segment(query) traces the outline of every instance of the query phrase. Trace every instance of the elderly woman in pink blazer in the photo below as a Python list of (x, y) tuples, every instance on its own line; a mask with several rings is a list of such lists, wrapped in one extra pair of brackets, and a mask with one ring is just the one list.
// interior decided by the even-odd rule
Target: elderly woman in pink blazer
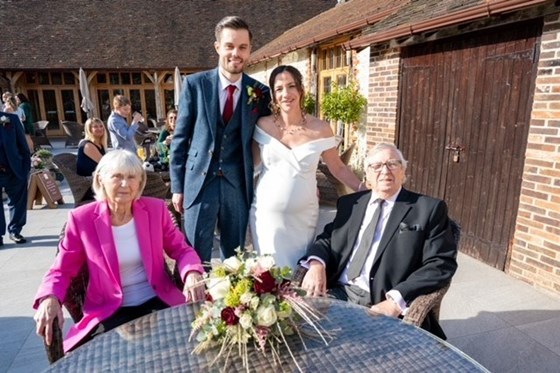
[[(85, 262), (88, 268), (89, 280), (83, 310), (83, 318), (71, 328), (64, 342), (64, 350), (68, 351), (84, 343), (99, 334), (140, 316), (188, 301), (196, 301), (204, 298), (204, 287), (200, 285), (203, 271), (199, 258), (194, 249), (185, 242), (185, 238), (173, 223), (168, 210), (163, 200), (141, 196), (146, 180), (145, 172), (136, 154), (123, 150), (115, 150), (104, 156), (99, 163), (93, 175), (93, 188), (97, 201), (80, 207), (70, 212), (64, 236), (54, 263), (45, 276), (35, 298), (37, 334), (45, 337), (47, 344), (52, 342), (52, 326), (56, 316), (62, 327), (63, 318), (61, 306), (71, 279), (75, 276)], [(181, 276), (185, 281), (183, 293), (176, 287), (165, 271), (164, 252), (177, 261)]]

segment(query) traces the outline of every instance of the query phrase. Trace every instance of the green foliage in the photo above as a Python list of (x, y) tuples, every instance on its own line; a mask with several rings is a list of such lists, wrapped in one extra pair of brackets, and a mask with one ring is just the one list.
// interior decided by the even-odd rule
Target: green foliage
[(47, 160), (51, 158), (52, 158), (52, 153), (50, 150), (42, 148), (42, 149), (37, 150), (35, 153), (35, 155), (43, 160)]
[(308, 114), (315, 115), (316, 103), (314, 96), (308, 93), (306, 93), (304, 97), (304, 101), (303, 105), (304, 107), (304, 111)]
[(341, 87), (335, 84), (332, 87), (332, 91), (324, 96), (321, 103), (321, 110), (327, 120), (339, 120), (347, 124), (353, 124), (359, 121), (364, 110), (367, 104), (367, 100), (359, 91), (356, 82), (352, 82), (345, 87)]

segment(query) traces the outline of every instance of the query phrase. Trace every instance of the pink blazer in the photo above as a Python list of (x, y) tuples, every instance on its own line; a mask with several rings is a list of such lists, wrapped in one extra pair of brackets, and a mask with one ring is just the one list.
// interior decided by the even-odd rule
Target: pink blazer
[[(35, 298), (33, 307), (37, 309), (41, 298), (53, 294), (60, 300), (64, 299), (70, 280), (74, 277), (85, 261), (89, 272), (89, 282), (84, 303), (83, 318), (70, 329), (64, 343), (64, 350), (68, 351), (102, 321), (109, 317), (121, 306), (123, 296), (117, 254), (112, 232), (109, 208), (106, 201), (97, 201), (70, 211), (64, 238), (60, 244), (60, 252), (52, 266), (44, 277)], [(186, 299), (182, 292), (176, 287), (164, 269), (164, 251), (177, 262), (182, 278), (191, 270), (203, 273), (200, 260), (194, 249), (185, 242), (185, 237), (173, 223), (170, 214), (163, 200), (147, 197), (142, 197), (132, 206), (139, 245), (148, 279), (158, 297), (170, 306), (185, 303)]]

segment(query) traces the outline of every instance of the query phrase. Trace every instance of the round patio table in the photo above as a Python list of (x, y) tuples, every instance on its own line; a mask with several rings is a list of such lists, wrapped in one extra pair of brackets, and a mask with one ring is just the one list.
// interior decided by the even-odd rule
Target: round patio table
[[(486, 372), (485, 368), (456, 348), (423, 330), (393, 318), (369, 314), (367, 308), (341, 301), (324, 298), (308, 298), (308, 302), (324, 315), (321, 325), (333, 335), (327, 347), (321, 340), (304, 337), (305, 348), (297, 336), (287, 337), (295, 358), (303, 372), (435, 372)], [(72, 352), (49, 367), (48, 372), (195, 372), (241, 372), (245, 370), (235, 347), (224, 370), (224, 360), (218, 360), (214, 365), (210, 365), (216, 355), (216, 350), (211, 350), (199, 355), (191, 353), (197, 342), (194, 337), (190, 342), (191, 323), (200, 305), (193, 304), (174, 307), (148, 315), (123, 325), (96, 338)], [(250, 372), (298, 372), (297, 367), (284, 346), (279, 349), (281, 365), (275, 364), (270, 351), (265, 355), (249, 346)]]

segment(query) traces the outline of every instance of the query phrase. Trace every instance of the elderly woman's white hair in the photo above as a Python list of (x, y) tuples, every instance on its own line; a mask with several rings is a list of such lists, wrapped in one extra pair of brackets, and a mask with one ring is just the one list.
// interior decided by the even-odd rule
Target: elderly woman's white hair
[(140, 176), (140, 186), (137, 195), (133, 197), (136, 201), (141, 196), (146, 184), (146, 176), (145, 171), (138, 157), (133, 153), (126, 150), (118, 149), (109, 152), (102, 157), (95, 170), (93, 173), (93, 182), (92, 187), (96, 200), (106, 200), (107, 198), (101, 179), (102, 177), (110, 174), (119, 173), (126, 175)]
[(371, 158), (377, 153), (384, 150), (393, 150), (398, 155), (398, 159), (401, 163), (404, 171), (406, 171), (408, 162), (404, 157), (402, 153), (394, 144), (390, 143), (379, 143), (372, 148), (368, 153), (366, 159), (364, 163), (364, 171), (366, 171), (371, 162)]

